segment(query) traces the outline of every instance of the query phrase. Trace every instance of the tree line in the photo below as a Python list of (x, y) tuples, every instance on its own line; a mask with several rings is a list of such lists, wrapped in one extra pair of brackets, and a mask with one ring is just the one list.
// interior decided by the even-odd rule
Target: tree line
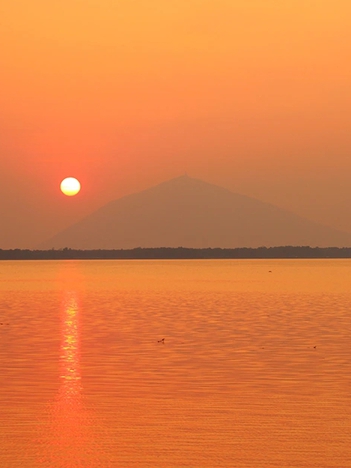
[(230, 249), (224, 248), (202, 248), (202, 249), (178, 247), (174, 248), (163, 247), (159, 248), (142, 248), (107, 250), (102, 249), (84, 250), (67, 248), (46, 250), (14, 249), (10, 249), (6, 250), (0, 249), (0, 260), (48, 260), (71, 259), (276, 259), (283, 258), (287, 259), (302, 258), (310, 259), (317, 258), (351, 258), (351, 247), (344, 248), (332, 247), (288, 246), (281, 246), (277, 247), (239, 248)]

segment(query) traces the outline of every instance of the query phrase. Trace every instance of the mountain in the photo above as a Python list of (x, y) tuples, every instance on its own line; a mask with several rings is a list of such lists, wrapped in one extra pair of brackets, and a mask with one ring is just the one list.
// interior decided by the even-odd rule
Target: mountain
[(351, 234), (335, 230), (310, 221), (277, 207), (205, 182), (186, 176), (182, 176), (135, 194), (129, 195), (107, 204), (83, 219), (42, 244), (39, 248), (116, 249), (126, 249), (138, 247), (191, 247), (195, 248), (218, 247), (226, 248), (291, 245), (293, 246), (306, 245), (323, 247), (328, 246), (351, 246)]

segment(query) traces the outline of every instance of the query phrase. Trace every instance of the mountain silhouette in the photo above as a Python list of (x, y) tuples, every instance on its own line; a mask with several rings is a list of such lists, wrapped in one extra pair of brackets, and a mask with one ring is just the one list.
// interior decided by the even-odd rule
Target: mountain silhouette
[(294, 246), (304, 245), (324, 247), (329, 246), (351, 246), (351, 234), (320, 225), (277, 207), (205, 182), (186, 176), (181, 176), (138, 193), (123, 197), (107, 204), (83, 219), (41, 244), (39, 248), (112, 249), (126, 249), (138, 247), (188, 247), (197, 248), (220, 247), (225, 248), (293, 245)]

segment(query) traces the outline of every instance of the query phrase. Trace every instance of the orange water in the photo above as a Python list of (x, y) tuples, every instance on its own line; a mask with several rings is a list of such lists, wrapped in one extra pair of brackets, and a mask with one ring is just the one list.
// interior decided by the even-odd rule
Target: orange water
[(71, 468), (107, 467), (146, 468), (166, 467), (342, 468), (351, 466), (351, 260), (339, 260), (203, 261), (84, 261), (0, 262), (0, 468), (54, 467)]

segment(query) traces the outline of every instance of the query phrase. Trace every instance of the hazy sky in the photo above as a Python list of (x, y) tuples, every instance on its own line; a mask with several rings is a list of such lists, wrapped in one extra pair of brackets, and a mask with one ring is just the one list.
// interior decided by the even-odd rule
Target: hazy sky
[[(346, 0), (12, 0), (2, 2), (0, 9), (0, 248), (29, 247), (48, 237), (109, 201), (185, 173), (282, 207), (328, 225), (351, 231), (351, 28), (351, 2)], [(64, 197), (59, 190), (59, 183), (65, 176), (75, 176), (83, 183), (80, 195), (73, 198)]]

